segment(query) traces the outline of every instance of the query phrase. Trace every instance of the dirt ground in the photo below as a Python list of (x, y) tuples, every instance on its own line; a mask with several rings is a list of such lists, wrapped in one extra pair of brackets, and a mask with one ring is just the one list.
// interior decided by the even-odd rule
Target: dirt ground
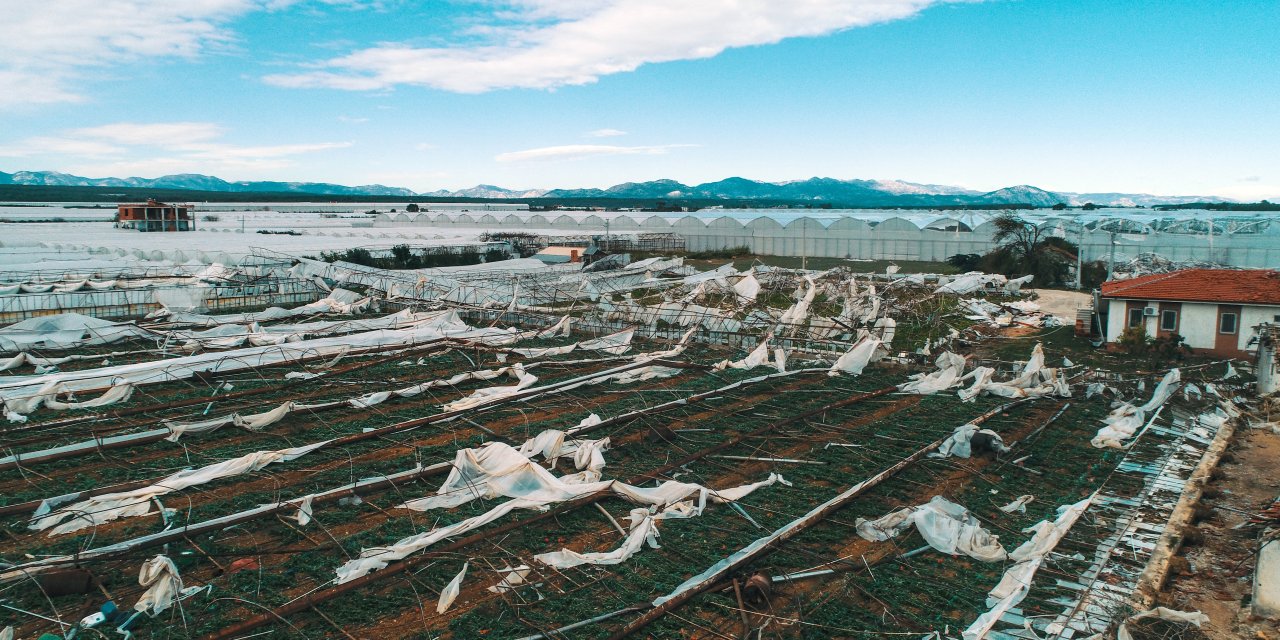
[(1256, 560), (1258, 527), (1247, 524), (1251, 517), (1272, 503), (1280, 492), (1280, 436), (1268, 429), (1250, 429), (1246, 427), (1239, 431), (1206, 491), (1197, 532), (1190, 535), (1183, 552), (1184, 563), (1175, 561), (1175, 570), (1161, 596), (1162, 605), (1182, 610), (1198, 610), (1208, 615), (1211, 621), (1202, 630), (1212, 640), (1232, 640), (1242, 638), (1265, 640), (1280, 640), (1280, 622), (1251, 618), (1248, 609)]
[(1092, 303), (1091, 294), (1087, 292), (1083, 292), (1049, 289), (1023, 289), (1024, 292), (1037, 294), (1039, 296), (1036, 301), (1043, 311), (1067, 320), (1070, 324), (1074, 325), (1077, 309), (1091, 307)]

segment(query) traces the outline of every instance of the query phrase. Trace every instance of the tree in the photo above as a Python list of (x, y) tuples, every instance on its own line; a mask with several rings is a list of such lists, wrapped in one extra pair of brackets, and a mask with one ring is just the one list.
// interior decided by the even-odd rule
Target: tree
[(415, 203), (409, 203), (405, 208), (405, 212), (411, 212), (415, 213), (420, 211), (419, 205)]
[(1005, 213), (992, 220), (997, 230), (992, 239), (999, 245), (983, 257), (982, 270), (1014, 277), (1032, 274), (1036, 283), (1048, 286), (1060, 284), (1066, 279), (1070, 264), (1074, 261), (1077, 248), (1074, 244), (1064, 239), (1047, 235), (1044, 230), (1012, 213)]
[(962, 272), (968, 272), (977, 270), (981, 267), (982, 256), (978, 254), (957, 254), (947, 258), (946, 262), (955, 267)]
[(1053, 210), (1058, 211), (1065, 210), (1068, 206), (1064, 203), (1060, 202), (1053, 205), (1052, 208)]

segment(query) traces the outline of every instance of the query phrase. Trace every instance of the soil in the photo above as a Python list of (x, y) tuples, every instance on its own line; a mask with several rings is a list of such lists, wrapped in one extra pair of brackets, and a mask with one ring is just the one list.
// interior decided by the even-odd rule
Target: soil
[(1232, 640), (1240, 638), (1275, 640), (1280, 637), (1280, 624), (1252, 617), (1248, 607), (1252, 592), (1259, 526), (1247, 524), (1253, 514), (1257, 514), (1275, 501), (1280, 491), (1280, 436), (1269, 429), (1251, 429), (1241, 427), (1201, 501), (1207, 515), (1197, 525), (1182, 553), (1185, 563), (1175, 561), (1174, 569), (1158, 604), (1181, 610), (1199, 610), (1210, 617), (1203, 630), (1210, 640)]
[(1092, 308), (1092, 296), (1088, 293), (1084, 292), (1050, 289), (1027, 289), (1025, 293), (1034, 293), (1039, 297), (1034, 301), (1040, 305), (1042, 311), (1067, 320), (1069, 324), (1074, 325), (1077, 308)]

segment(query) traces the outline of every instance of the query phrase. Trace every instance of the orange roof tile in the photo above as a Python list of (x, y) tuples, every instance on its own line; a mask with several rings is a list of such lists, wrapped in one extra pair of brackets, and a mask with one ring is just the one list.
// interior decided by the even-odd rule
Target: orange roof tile
[(1101, 296), (1111, 298), (1242, 304), (1280, 305), (1280, 272), (1273, 270), (1252, 269), (1242, 270), (1214, 269), (1189, 269), (1169, 273), (1155, 274), (1124, 280), (1115, 280), (1102, 283)]

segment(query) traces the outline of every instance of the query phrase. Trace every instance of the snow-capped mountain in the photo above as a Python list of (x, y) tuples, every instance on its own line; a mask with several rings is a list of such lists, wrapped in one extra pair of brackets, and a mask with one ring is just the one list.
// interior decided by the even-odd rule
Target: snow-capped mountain
[(1044, 208), (1060, 203), (1076, 207), (1088, 203), (1103, 206), (1144, 206), (1198, 202), (1231, 202), (1224, 198), (1204, 196), (1159, 196), (1147, 194), (1051, 192), (1031, 185), (1012, 186), (985, 193), (959, 187), (894, 180), (847, 180), (823, 177), (781, 182), (765, 182), (736, 177), (691, 186), (671, 179), (622, 183), (607, 188), (514, 190), (487, 184), (454, 191), (445, 190), (417, 193), (405, 188), (378, 185), (348, 186), (325, 183), (297, 182), (232, 182), (201, 174), (180, 174), (149, 178), (88, 178), (50, 171), (19, 171), (11, 174), (0, 172), (0, 185), (90, 186), (196, 190), (214, 192), (246, 192), (360, 196), (382, 196), (509, 200), (542, 198), (605, 200), (609, 199), (695, 201), (705, 206), (708, 201), (758, 202), (763, 206), (786, 204), (806, 204), (848, 207), (916, 207), (973, 205), (1027, 205)]

